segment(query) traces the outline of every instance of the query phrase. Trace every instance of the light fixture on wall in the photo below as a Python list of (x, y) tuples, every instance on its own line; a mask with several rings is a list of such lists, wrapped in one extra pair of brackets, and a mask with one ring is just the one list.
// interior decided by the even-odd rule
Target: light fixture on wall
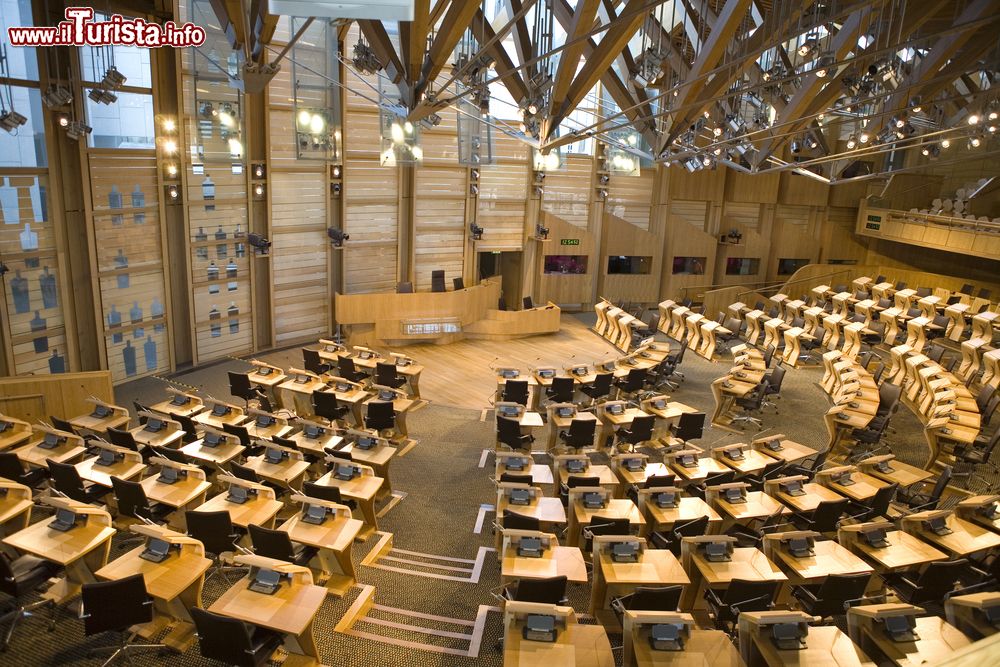
[(87, 136), (92, 132), (92, 128), (81, 121), (70, 121), (64, 126), (68, 138), (74, 140), (78, 140)]
[(342, 192), (342, 183), (331, 183), (331, 192), (334, 197), (339, 197)]
[(266, 188), (263, 183), (258, 183), (253, 186), (253, 194), (255, 200), (261, 200), (265, 199)]
[(484, 228), (478, 225), (474, 222), (470, 222), (470, 234), (473, 241), (478, 241), (482, 240), (484, 232), (485, 232)]
[(180, 188), (176, 185), (168, 185), (165, 188), (166, 198), (167, 204), (173, 204), (180, 203)]
[(345, 233), (341, 229), (333, 227), (329, 227), (327, 231), (328, 238), (330, 239), (333, 247), (339, 248), (343, 247), (345, 241), (350, 240), (350, 235)]
[(178, 168), (176, 164), (172, 163), (166, 164), (164, 169), (165, 173), (165, 178), (172, 179), (177, 178), (178, 174)]
[(550, 232), (549, 228), (545, 227), (540, 223), (536, 223), (535, 233), (535, 237), (540, 240), (547, 240)]
[(353, 54), (353, 64), (356, 70), (362, 74), (369, 75), (375, 75), (384, 67), (372, 49), (363, 39), (359, 39), (354, 47)]
[(254, 179), (264, 179), (266, 176), (266, 165), (259, 163), (253, 165), (252, 170), (252, 175)]
[(8, 132), (11, 132), (27, 123), (27, 118), (13, 109), (9, 110), (4, 110), (0, 115), (0, 127)]
[(108, 105), (110, 105), (116, 102), (118, 98), (115, 94), (109, 91), (98, 88), (93, 88), (88, 93), (88, 98), (97, 103)]
[(271, 246), (271, 242), (266, 238), (256, 233), (249, 233), (247, 239), (250, 245), (253, 249), (255, 254), (260, 255), (268, 255)]
[(535, 185), (533, 189), (534, 196), (537, 197), (542, 197), (544, 194), (544, 187), (540, 185)]
[(725, 238), (732, 244), (739, 244), (742, 240), (743, 236), (741, 232), (737, 229), (733, 228), (727, 234)]
[(473, 183), (469, 185), (469, 194), (474, 196), (479, 194), (479, 187), (477, 184)]

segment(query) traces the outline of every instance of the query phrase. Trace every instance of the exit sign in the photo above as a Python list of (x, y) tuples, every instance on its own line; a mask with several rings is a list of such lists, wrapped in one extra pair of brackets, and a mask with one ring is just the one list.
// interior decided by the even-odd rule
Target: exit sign
[(560, 244), (564, 246), (580, 246), (580, 239), (564, 238), (560, 240)]

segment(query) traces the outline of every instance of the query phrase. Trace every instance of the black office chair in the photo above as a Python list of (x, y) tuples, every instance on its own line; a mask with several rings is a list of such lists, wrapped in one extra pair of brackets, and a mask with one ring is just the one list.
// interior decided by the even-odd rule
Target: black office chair
[(454, 277), (453, 280), (453, 288), (456, 292), (465, 288), (464, 281), (463, 277)]
[(109, 427), (106, 429), (107, 440), (110, 444), (137, 452), (141, 451), (138, 443), (135, 439), (131, 431)]
[(505, 472), (500, 475), (499, 483), (512, 483), (530, 485), (533, 483), (533, 476), (529, 474), (520, 474)]
[(593, 447), (597, 423), (595, 420), (591, 420), (573, 419), (570, 424), (569, 429), (559, 432), (559, 440), (569, 448), (579, 451), (584, 449)]
[(725, 319), (722, 324), (723, 328), (729, 331), (728, 333), (722, 332), (716, 334), (716, 351), (720, 353), (728, 351), (733, 344), (739, 341), (746, 327), (746, 323), (736, 318), (729, 317)]
[(841, 518), (847, 510), (849, 500), (845, 498), (844, 500), (825, 501), (818, 503), (813, 511), (808, 514), (793, 514), (793, 522), (802, 530), (811, 530), (823, 534), (836, 533), (839, 522)]
[(531, 445), (534, 441), (534, 437), (530, 434), (522, 434), (520, 425), (518, 421), (497, 415), (497, 430), (499, 443), (506, 446), (515, 451), (524, 451), (530, 453), (531, 449)]
[(117, 477), (111, 477), (113, 492), (117, 502), (117, 509), (119, 516), (128, 517), (143, 522), (147, 520), (160, 524), (166, 523), (168, 515), (173, 512), (174, 508), (158, 503), (150, 502), (141, 483), (121, 479)]
[(45, 599), (29, 603), (22, 603), (23, 599), (34, 594), (39, 587), (61, 570), (60, 566), (53, 562), (27, 555), (21, 556), (12, 561), (5, 552), (0, 551), (0, 590), (13, 598), (13, 608), (0, 618), (0, 625), (10, 622), (0, 647), (0, 651), (6, 651), (16, 626), (22, 618), (34, 616), (36, 611), (47, 606), (51, 614), (48, 628), (49, 632), (54, 631), (56, 609), (54, 599)]
[(904, 281), (897, 281), (895, 285), (895, 291), (898, 291), (906, 289), (907, 283)]
[(628, 428), (622, 427), (615, 432), (617, 446), (623, 443), (627, 446), (628, 451), (634, 451), (635, 448), (653, 439), (653, 431), (656, 417), (653, 415), (643, 415), (634, 418)]
[(515, 601), (559, 605), (563, 605), (567, 603), (566, 593), (567, 577), (566, 575), (544, 579), (523, 579), (504, 589), (503, 594), (504, 598), (511, 601)]
[(232, 396), (243, 400), (246, 408), (252, 399), (259, 401), (265, 398), (264, 392), (258, 387), (250, 382), (248, 373), (243, 373), (228, 371), (229, 389)]
[(990, 289), (984, 288), (980, 288), (978, 294), (978, 298), (983, 299), (989, 300), (992, 293)]
[(203, 609), (192, 607), (190, 613), (196, 628), (201, 655), (206, 659), (219, 661), (227, 665), (233, 665), (237, 667), (262, 667), (270, 661), (270, 656), (283, 644), (283, 634), (255, 626), (251, 626), (241, 620), (213, 613)]
[(507, 309), (506, 303), (502, 295), (498, 299), (498, 306), (497, 306), (499, 311), (506, 311)]
[[(149, 407), (141, 403), (137, 400), (133, 400), (133, 406), (136, 413), (137, 414), (144, 412), (150, 413), (153, 412)], [(141, 417), (141, 415), (138, 419), (140, 425), (145, 425), (147, 421), (147, 417)]]
[(48, 477), (47, 469), (33, 467), (27, 470), (16, 454), (7, 450), (6, 452), (0, 452), (0, 477), (12, 481), (22, 484), (36, 490)]
[(253, 550), (257, 555), (306, 567), (309, 562), (318, 552), (317, 548), (292, 542), (288, 533), (284, 531), (271, 529), (254, 524), (250, 524), (248, 528)]
[(157, 456), (176, 463), (187, 464), (191, 464), (190, 458), (181, 451), (164, 447), (153, 446), (149, 448), (150, 450), (150, 456)]
[(930, 481), (923, 481), (913, 485), (907, 489), (900, 489), (896, 495), (896, 501), (907, 507), (909, 511), (924, 511), (936, 509), (943, 494), (952, 477), (952, 466), (944, 466), (937, 479), (932, 486)]
[(963, 284), (960, 290), (959, 290), (961, 294), (964, 294), (968, 296), (972, 295), (974, 291), (974, 286), (971, 284)]
[(620, 620), (626, 611), (677, 612), (683, 588), (679, 585), (661, 587), (649, 587), (641, 586), (634, 589), (632, 593), (612, 599), (610, 606)]
[(618, 391), (618, 399), (628, 399), (635, 396), (638, 392), (642, 391), (646, 383), (647, 371), (643, 368), (631, 368), (626, 376), (616, 379), (614, 383)]
[(502, 529), (533, 531), (541, 531), (541, 523), (538, 518), (521, 514), (505, 508), (501, 521), (501, 525)]
[(233, 584), (226, 575), (226, 570), (239, 568), (227, 568), (223, 561), (223, 554), (237, 551), (236, 543), (241, 536), (237, 529), (232, 523), (229, 512), (224, 510), (210, 512), (189, 510), (185, 512), (186, 529), (189, 536), (199, 541), (204, 545), (206, 556), (213, 561), (212, 570), (206, 578), (206, 582), (213, 576), (217, 574), (229, 585)]
[(743, 480), (749, 484), (752, 491), (764, 491), (764, 486), (766, 481), (782, 475), (784, 469), (787, 465), (787, 462), (783, 460), (774, 460), (765, 464), (764, 468), (754, 475), (746, 475)]
[(234, 460), (229, 463), (229, 471), (232, 476), (246, 481), (257, 483), (261, 483), (261, 479), (254, 469), (237, 463)]
[(614, 375), (611, 373), (598, 373), (592, 383), (580, 386), (580, 391), (591, 399), (590, 404), (593, 405), (599, 399), (609, 396), (611, 391)]
[(182, 439), (182, 443), (189, 444), (201, 438), (203, 431), (191, 417), (174, 413), (170, 413), (170, 418), (180, 424), (181, 428), (184, 432)]
[(166, 648), (166, 644), (139, 644), (134, 642), (139, 633), (129, 631), (130, 627), (150, 622), (153, 617), (154, 600), (147, 592), (143, 574), (136, 574), (125, 578), (111, 581), (83, 584), (81, 593), (82, 599), (81, 617), (84, 621), (84, 635), (91, 636), (111, 631), (119, 634), (119, 641), (110, 646), (98, 647), (88, 650), (88, 656), (111, 652), (105, 666), (121, 658), (128, 661), (130, 654), (141, 651), (159, 651)]
[(820, 584), (810, 584), (793, 586), (791, 592), (804, 612), (813, 616), (817, 616), (823, 619), (844, 614), (851, 603), (864, 598), (866, 588), (871, 576), (870, 572), (864, 574), (830, 575)]
[(357, 369), (352, 358), (345, 356), (339, 356), (337, 360), (338, 374), (339, 376), (352, 382), (360, 383), (368, 378), (368, 374)]
[(435, 270), (431, 272), (431, 292), (446, 292), (445, 279), (445, 270)]
[(706, 500), (706, 492), (708, 487), (732, 483), (736, 481), (736, 471), (728, 470), (707, 476), (703, 481), (697, 484), (691, 484), (687, 486), (686, 490), (689, 495)]
[(739, 614), (745, 611), (769, 611), (781, 582), (733, 579), (721, 595), (712, 588), (706, 588), (704, 595), (716, 628), (732, 636), (736, 630)]
[(787, 465), (783, 474), (787, 476), (800, 475), (806, 476), (810, 481), (814, 478), (816, 473), (822, 469), (829, 454), (829, 450), (820, 451), (815, 456), (804, 459), (796, 463)]
[(744, 524), (735, 524), (724, 531), (726, 535), (736, 538), (736, 547), (761, 549), (765, 535), (792, 529), (791, 524), (786, 521), (784, 508), (780, 507), (769, 515), (751, 519)]
[(311, 396), (311, 400), (314, 413), (317, 416), (327, 420), (331, 424), (336, 421), (344, 419), (350, 410), (349, 406), (340, 404), (334, 392), (330, 391), (314, 391)]
[(529, 310), (534, 308), (533, 301), (531, 296), (527, 296), (522, 298), (522, 305), (524, 310)]
[(50, 459), (46, 461), (50, 475), (50, 483), (56, 490), (74, 500), (85, 503), (99, 504), (102, 499), (110, 490), (97, 484), (86, 485), (73, 465), (55, 462)]
[(584, 539), (582, 550), (586, 559), (590, 558), (592, 554), (593, 544), (593, 537), (608, 535), (629, 535), (631, 532), (631, 526), (628, 518), (614, 518), (595, 515), (592, 518), (588, 526), (583, 529)]
[(769, 345), (766, 349), (763, 356), (763, 361), (765, 368), (769, 368), (771, 366), (771, 362), (776, 351), (775, 345)]
[(519, 380), (509, 379), (504, 382), (504, 387), (502, 393), (502, 402), (511, 402), (526, 406), (529, 398), (529, 386), (527, 380)]
[(705, 534), (709, 523), (709, 516), (705, 516), (674, 523), (670, 529), (650, 532), (650, 541), (653, 547), (660, 549), (667, 549), (679, 558), (681, 554), (681, 542), (683, 537), (691, 537)]
[(697, 412), (695, 413), (685, 413), (680, 416), (676, 424), (671, 426), (670, 430), (674, 438), (682, 443), (686, 444), (690, 441), (699, 439), (703, 436), (704, 426), (706, 418), (705, 413)]
[(551, 402), (558, 403), (569, 403), (573, 401), (575, 390), (575, 380), (571, 377), (559, 376), (552, 378), (551, 384), (545, 391), (546, 396)]
[(967, 570), (969, 563), (965, 558), (950, 561), (929, 563), (921, 575), (916, 571), (904, 571), (888, 574), (884, 577), (887, 584), (896, 593), (900, 600), (908, 604), (921, 605), (932, 603), (940, 605), (946, 594), (951, 591)]
[[(984, 434), (980, 436), (972, 443), (968, 445), (956, 445), (954, 452), (957, 464), (961, 463), (963, 469), (959, 470), (957, 466), (953, 473), (954, 477), (967, 477), (973, 474), (976, 465), (986, 464), (993, 467), (990, 462), (993, 452), (1000, 443), (1000, 428), (996, 428), (992, 434), (988, 436)], [(0, 457), (4, 456), (0, 452)]]
[(79, 435), (72, 424), (68, 421), (52, 415), (49, 415), (49, 422), (54, 429), (74, 434)]
[(304, 366), (306, 370), (317, 375), (322, 375), (330, 371), (332, 367), (321, 358), (318, 350), (307, 348), (301, 348)]
[(899, 483), (892, 483), (877, 490), (874, 496), (864, 502), (851, 502), (848, 507), (847, 512), (853, 520), (860, 522), (878, 521), (882, 517), (889, 518), (889, 512), (892, 502), (899, 487)]
[(379, 385), (391, 387), (397, 389), (405, 384), (407, 381), (406, 377), (397, 373), (395, 364), (391, 362), (377, 362), (374, 382)]
[(303, 483), (302, 490), (303, 495), (313, 498), (345, 505), (353, 510), (358, 506), (355, 500), (343, 498), (339, 488), (335, 486), (322, 485), (307, 481)]
[(786, 370), (784, 366), (778, 364), (767, 377), (767, 383), (765, 384), (763, 397), (762, 408), (773, 407), (775, 414), (778, 414), (777, 405), (770, 399), (779, 400), (784, 377), (786, 374)]
[(366, 403), (367, 408), (365, 418), (365, 424), (366, 428), (375, 430), (381, 432), (394, 430), (396, 426), (396, 414), (392, 401), (370, 401)]

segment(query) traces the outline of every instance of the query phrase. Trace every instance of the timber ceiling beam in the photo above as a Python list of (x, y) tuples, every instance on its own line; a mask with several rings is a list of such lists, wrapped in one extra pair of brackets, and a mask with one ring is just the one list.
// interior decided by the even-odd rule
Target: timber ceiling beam
[(600, 0), (579, 0), (568, 25), (563, 25), (566, 32), (566, 48), (560, 53), (558, 68), (555, 75), (550, 100), (550, 115), (555, 115), (561, 108), (577, 70), (578, 64), (587, 44), (587, 40), (581, 38), (593, 29), (597, 11), (601, 3)]
[(514, 99), (518, 104), (528, 97), (528, 91), (520, 72), (503, 45), (502, 40), (496, 40), (496, 34), (493, 28), (483, 15), (481, 9), (477, 9), (476, 13), (473, 19), (473, 33), (485, 43), (494, 42), (485, 51), (495, 62), (495, 69), (503, 84)]
[(401, 42), (401, 50), (406, 59), (405, 71), (407, 80), (412, 84), (418, 80), (423, 63), (423, 59), (427, 41), (426, 37), (429, 31), (430, 20), (430, 0), (414, 0), (414, 20), (410, 22), (402, 22), (399, 27), (407, 29), (405, 42)]
[(468, 0), (464, 0), (460, 2), (453, 2), (449, 7), (443, 18), (428, 52), (422, 67), (421, 76), (414, 89), (414, 100), (419, 100), (421, 96), (434, 81), (448, 62), (455, 47), (468, 27), (473, 17), (480, 8), (480, 3)]
[[(559, 125), (580, 102), (609, 69), (610, 65), (626, 46), (646, 16), (646, 12), (636, 10), (631, 16), (624, 17), (620, 15), (613, 19), (611, 26), (605, 33), (598, 46), (587, 58), (586, 62), (571, 83), (565, 99), (555, 113), (547, 119), (544, 140), (551, 139)], [(622, 12), (639, 9), (645, 5), (644, 0), (628, 0)], [(749, 0), (737, 0), (741, 2), (749, 2)], [(563, 4), (564, 0), (555, 4)]]
[[(531, 34), (528, 29), (526, 20), (522, 17), (517, 20), (513, 31), (515, 50), (518, 58), (519, 64), (523, 64), (533, 59), (534, 55), (531, 39)], [(523, 8), (521, 0), (506, 0), (507, 4), (512, 16), (519, 15)], [(531, 71), (535, 71), (533, 67)]]

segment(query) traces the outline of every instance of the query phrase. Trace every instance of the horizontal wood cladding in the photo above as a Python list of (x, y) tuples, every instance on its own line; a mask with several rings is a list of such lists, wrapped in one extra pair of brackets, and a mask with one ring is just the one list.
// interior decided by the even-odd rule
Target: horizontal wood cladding
[(611, 176), (607, 188), (607, 196), (605, 204), (605, 210), (612, 215), (645, 230), (649, 229), (655, 170), (644, 170), (637, 176)]
[(593, 198), (592, 178), (593, 160), (588, 156), (567, 156), (563, 169), (547, 173), (544, 185), (544, 192), (541, 204), (541, 209), (556, 216), (566, 223), (577, 227), (586, 228), (589, 221), (590, 202)]
[(415, 231), (414, 244), (415, 268), (414, 273), (415, 287), (419, 290), (429, 290), (432, 270), (444, 270), (447, 276), (455, 277), (462, 275), (465, 241), (465, 215), (467, 184), (467, 170), (461, 166), (433, 167), (425, 165), (415, 171), (416, 182), (414, 212)]

